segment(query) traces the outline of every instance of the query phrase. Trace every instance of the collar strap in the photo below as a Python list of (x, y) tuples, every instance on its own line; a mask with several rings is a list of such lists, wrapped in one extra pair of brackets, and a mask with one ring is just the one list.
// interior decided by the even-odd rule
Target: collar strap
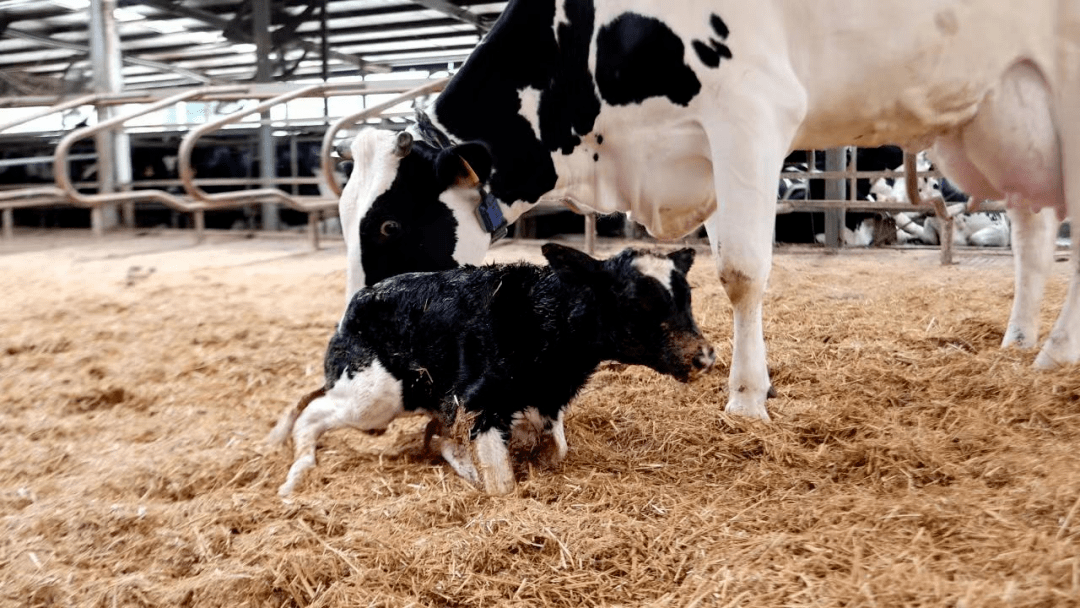
[(491, 193), (480, 190), (482, 200), (476, 211), (479, 220), (484, 228), (491, 236), (491, 242), (494, 242), (506, 236), (508, 224), (504, 216), (498, 203), (498, 199)]

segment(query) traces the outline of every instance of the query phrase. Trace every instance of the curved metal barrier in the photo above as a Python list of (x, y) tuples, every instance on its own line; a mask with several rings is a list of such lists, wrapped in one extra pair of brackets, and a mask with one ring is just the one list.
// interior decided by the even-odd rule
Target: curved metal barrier
[(338, 131), (345, 127), (354, 125), (360, 121), (373, 117), (403, 102), (425, 95), (443, 90), (450, 79), (444, 78), (439, 80), (435, 80), (405, 92), (392, 99), (338, 119), (328, 128), (323, 137), (320, 153), (322, 176), (326, 186), (340, 198), (343, 188), (334, 174), (334, 164), (331, 154), (333, 150), (333, 141)]
[[(196, 240), (202, 240), (204, 233), (203, 204), (182, 198), (162, 190), (145, 190), (102, 193), (90, 195), (78, 192), (71, 180), (69, 173), (69, 150), (75, 142), (105, 130), (110, 129), (134, 118), (174, 105), (179, 102), (211, 96), (215, 94), (247, 90), (242, 86), (223, 86), (221, 87), (204, 87), (187, 91), (169, 96), (135, 110), (75, 131), (62, 138), (58, 144), (54, 156), (53, 167), (56, 186), (71, 203), (91, 208), (92, 213), (100, 213), (102, 204), (118, 202), (153, 201), (162, 203), (176, 210), (194, 213), (195, 219)], [(95, 222), (95, 226), (100, 226), (100, 222)]]

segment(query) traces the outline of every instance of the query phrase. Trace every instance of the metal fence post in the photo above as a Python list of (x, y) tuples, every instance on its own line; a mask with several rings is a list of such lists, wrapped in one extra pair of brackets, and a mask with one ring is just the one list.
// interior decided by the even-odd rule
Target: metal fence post
[[(825, 211), (825, 244), (827, 248), (838, 249), (843, 245), (842, 238), (844, 223), (845, 210), (841, 208), (832, 208)], [(846, 147), (825, 150), (825, 171), (842, 171), (846, 164)], [(825, 183), (825, 198), (829, 200), (841, 200), (845, 198), (845, 179), (827, 179)], [(808, 168), (812, 172), (816, 168), (812, 166)]]

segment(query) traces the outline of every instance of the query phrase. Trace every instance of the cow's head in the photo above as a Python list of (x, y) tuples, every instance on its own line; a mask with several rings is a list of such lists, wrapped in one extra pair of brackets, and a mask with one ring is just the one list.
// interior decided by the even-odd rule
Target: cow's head
[(614, 257), (601, 261), (576, 250), (552, 243), (543, 245), (542, 252), (561, 279), (591, 291), (601, 308), (600, 321), (602, 336), (610, 350), (609, 357), (624, 363), (645, 365), (685, 382), (710, 368), (715, 363), (715, 351), (700, 331), (692, 313), (690, 287), (686, 278), (695, 256), (694, 250), (687, 248), (665, 255), (628, 248)]
[(358, 134), (351, 146), (353, 169), (339, 203), (348, 260), (348, 298), (359, 289), (391, 276), (407, 272), (434, 271), (483, 262), (491, 237), (482, 227), (475, 213), (482, 199), (481, 187), (491, 173), (491, 159), (487, 148), (475, 142), (437, 148), (422, 141), (415, 141), (409, 133), (366, 128)]

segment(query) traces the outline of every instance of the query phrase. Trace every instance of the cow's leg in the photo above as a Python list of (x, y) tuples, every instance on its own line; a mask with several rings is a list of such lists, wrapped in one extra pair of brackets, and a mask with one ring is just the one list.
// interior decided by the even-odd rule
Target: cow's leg
[(326, 432), (343, 426), (338, 416), (340, 410), (348, 407), (348, 403), (339, 397), (326, 394), (313, 400), (303, 411), (294, 423), (292, 435), (294, 446), (294, 461), (283, 484), (279, 487), (279, 495), (283, 497), (289, 496), (306, 471), (316, 465), (316, 445), (320, 436)]
[(465, 410), (476, 414), (469, 432), (473, 458), (485, 491), (489, 494), (506, 494), (512, 492), (515, 486), (515, 479), (510, 459), (509, 444), (515, 424), (515, 417), (503, 415), (506, 409), (504, 403), (509, 396), (514, 394), (501, 380), (494, 377), (495, 371), (487, 366), (475, 374), (469, 374), (463, 364), (459, 374), (480, 377), (464, 390), (460, 400)]
[[(568, 451), (565, 435), (564, 422), (565, 408), (560, 409), (556, 417), (552, 418), (542, 414), (535, 408), (528, 408), (522, 412), (514, 416), (511, 441), (515, 443), (535, 443), (543, 449), (540, 455), (548, 464), (555, 465), (564, 459)], [(546, 440), (550, 437), (550, 443)]]
[(553, 464), (556, 464), (564, 460), (568, 452), (568, 445), (565, 436), (564, 422), (565, 408), (560, 410), (557, 417), (551, 422), (550, 431), (551, 436), (555, 445), (555, 453), (550, 457)]
[[(1064, 304), (1047, 341), (1034, 362), (1037, 367), (1045, 369), (1080, 361), (1080, 235), (1076, 232), (1080, 224), (1080, 103), (1080, 39), (1073, 33), (1073, 38), (1062, 43), (1057, 87), (1055, 93), (1055, 105), (1061, 156), (1064, 198), (1072, 226), (1071, 239), (1072, 253), (1069, 286)], [(1063, 3), (1060, 32), (1080, 32), (1080, 6), (1075, 3)]]
[(1051, 269), (1056, 235), (1057, 221), (1052, 209), (1044, 209), (1038, 213), (1032, 213), (1027, 207), (1027, 203), (1011, 206), (1007, 211), (1011, 224), (1011, 238), (1014, 260), (1014, 298), (1008, 325), (1002, 343), (1002, 347), (1016, 346), (1022, 348), (1033, 348), (1038, 340), (1038, 318), (1047, 277)]
[(285, 482), (279, 487), (279, 494), (283, 497), (290, 495), (305, 472), (316, 464), (316, 447), (318, 439), (326, 432), (340, 428), (355, 428), (368, 431), (384, 430), (392, 420), (404, 412), (402, 405), (401, 382), (392, 376), (377, 361), (367, 368), (357, 371), (350, 378), (346, 370), (324, 394), (311, 400), (296, 418), (292, 428), (292, 436), (294, 447), (294, 462), (290, 469)]
[(471, 458), (468, 447), (450, 435), (450, 431), (438, 416), (430, 420), (425, 430), (424, 448), (436, 450), (456, 473), (470, 483), (479, 484), (479, 475)]
[(489, 494), (506, 494), (512, 492), (516, 484), (510, 460), (508, 441), (510, 430), (493, 426), (478, 432), (473, 441), (473, 450), (485, 491)]
[[(725, 412), (769, 421), (765, 403), (771, 387), (767, 366), (762, 321), (762, 306), (771, 265), (773, 228), (775, 224), (776, 179), (805, 108), (803, 98), (794, 94), (801, 89), (795, 81), (784, 87), (765, 86), (758, 90), (769, 102), (756, 98), (733, 104), (716, 123), (704, 125), (710, 142), (717, 199), (717, 210), (705, 223), (721, 282), (733, 306), (733, 349), (729, 380), (729, 395)], [(776, 99), (792, 101), (792, 107), (784, 112)], [(778, 98), (769, 97), (767, 93), (775, 89)]]
[[(1064, 127), (1076, 129), (1054, 115), (1052, 91), (1044, 76), (1035, 65), (1021, 61), (1008, 69), (983, 103), (974, 119), (958, 131), (939, 138), (930, 153), (940, 168), (976, 200), (1008, 198), (1010, 209), (1015, 270), (1014, 303), (1002, 345), (1033, 346), (1037, 340), (1039, 308), (1051, 263), (1056, 223), (1052, 208), (1035, 215), (1029, 210), (1037, 206), (1064, 209), (1066, 201), (1063, 185), (1062, 144), (1066, 140)], [(1042, 352), (1048, 356), (1062, 354), (1048, 343)], [(1041, 354), (1036, 364), (1042, 365), (1049, 360)]]

